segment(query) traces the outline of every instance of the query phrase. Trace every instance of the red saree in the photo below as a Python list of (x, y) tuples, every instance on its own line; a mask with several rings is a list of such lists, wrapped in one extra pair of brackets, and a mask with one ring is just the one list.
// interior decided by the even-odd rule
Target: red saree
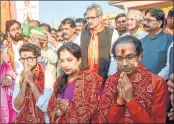
[(53, 95), (50, 100), (49, 102), (48, 109), (48, 113), (50, 118), (50, 122), (53, 123), (89, 123), (91, 119), (93, 121), (94, 121), (97, 113), (97, 109), (100, 96), (99, 91), (101, 87), (102, 82), (102, 78), (95, 73), (93, 73), (89, 71), (84, 71), (80, 73), (79, 77), (76, 81), (74, 92), (74, 102), (69, 102), (69, 104), (68, 109), (67, 109), (65, 114), (59, 117), (56, 117), (55, 114), (55, 109), (56, 111), (57, 107), (61, 107), (57, 104), (60, 102), (56, 99), (56, 87), (60, 78), (58, 78), (57, 83), (55, 83)]
[[(18, 114), (16, 118), (15, 123), (45, 123), (44, 114), (37, 106), (36, 108), (36, 101), (31, 90), (29, 86), (27, 86), (26, 92), (26, 96), (23, 106), (21, 110)], [(43, 68), (39, 63), (36, 68), (35, 68), (33, 72), (34, 72), (34, 82), (35, 82), (37, 87), (42, 94), (44, 90), (44, 70)], [(20, 85), (22, 85), (21, 83)]]
[(98, 122), (103, 123), (107, 122), (112, 123), (161, 123), (165, 123), (166, 113), (166, 105), (168, 97), (167, 87), (165, 81), (161, 78), (151, 73), (141, 64), (136, 71), (134, 77), (131, 81), (133, 88), (133, 99), (128, 103), (126, 103), (124, 107), (118, 107), (116, 104), (116, 98), (118, 97), (117, 86), (118, 81), (120, 73), (120, 72), (117, 73), (108, 78), (105, 84), (104, 90), (99, 105), (99, 113)]

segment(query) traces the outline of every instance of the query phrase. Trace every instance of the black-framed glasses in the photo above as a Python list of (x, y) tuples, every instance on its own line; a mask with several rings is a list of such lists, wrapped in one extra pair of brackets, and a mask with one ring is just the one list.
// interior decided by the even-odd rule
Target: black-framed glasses
[(22, 57), (18, 60), (22, 63), (26, 62), (24, 61), (27, 60), (27, 62), (33, 62), (33, 58), (34, 59), (38, 57), (30, 57), (24, 58)]
[(85, 17), (86, 22), (87, 21), (96, 19), (96, 18), (100, 16), (93, 16), (91, 17)]
[(134, 60), (137, 56), (137, 54), (132, 54), (125, 57), (121, 57), (119, 56), (117, 57), (116, 55), (116, 61), (119, 62), (123, 62), (125, 58), (127, 62)]
[(146, 19), (145, 19), (142, 21), (149, 23), (153, 21), (158, 21), (158, 20)]

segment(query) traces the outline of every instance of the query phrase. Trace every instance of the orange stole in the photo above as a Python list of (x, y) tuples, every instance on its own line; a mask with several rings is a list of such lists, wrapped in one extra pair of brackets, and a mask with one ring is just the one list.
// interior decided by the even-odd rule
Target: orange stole
[(9, 0), (7, 1), (1, 1), (1, 18), (2, 16), (1, 21), (1, 32), (2, 30), (4, 34), (5, 32), (5, 25), (6, 21), (11, 19), (10, 6), (10, 1)]
[[(15, 54), (12, 47), (12, 44), (9, 44), (7, 52), (8, 55), (9, 53), (11, 66), (15, 71), (14, 65), (15, 55), (13, 54)], [(28, 42), (28, 41), (23, 39), (23, 44), (27, 44)]]
[[(27, 86), (25, 95), (26, 95), (24, 103), (21, 110), (18, 114), (16, 118), (15, 123), (45, 123), (44, 114), (40, 109), (41, 108), (36, 107), (36, 101), (34, 97), (32, 91), (31, 93), (31, 88), (28, 86)], [(42, 93), (44, 92), (44, 70), (43, 68), (39, 63), (36, 68), (35, 68), (33, 72), (34, 72), (34, 82), (36, 85), (39, 91)], [(20, 86), (22, 86), (22, 76), (21, 79)]]
[(104, 25), (100, 25), (102, 26), (96, 30), (91, 30), (91, 36), (88, 49), (88, 62), (89, 70), (90, 70), (94, 72), (98, 73), (99, 69), (99, 40), (98, 33), (100, 32), (105, 28)]

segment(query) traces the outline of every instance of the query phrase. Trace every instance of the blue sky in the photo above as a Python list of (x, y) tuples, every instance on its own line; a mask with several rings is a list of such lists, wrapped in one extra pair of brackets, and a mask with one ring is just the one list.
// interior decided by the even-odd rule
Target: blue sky
[(83, 17), (83, 15), (87, 7), (93, 3), (99, 4), (102, 8), (104, 13), (117, 12), (122, 12), (124, 11), (116, 7), (112, 6), (111, 6), (106, 2), (108, 1), (40, 1), (40, 21), (46, 23), (47, 23), (51, 25), (53, 20), (55, 28), (56, 28), (60, 21), (59, 21), (61, 17), (61, 21), (62, 20), (65, 18), (69, 17), (73, 17), (77, 18), (79, 17)]

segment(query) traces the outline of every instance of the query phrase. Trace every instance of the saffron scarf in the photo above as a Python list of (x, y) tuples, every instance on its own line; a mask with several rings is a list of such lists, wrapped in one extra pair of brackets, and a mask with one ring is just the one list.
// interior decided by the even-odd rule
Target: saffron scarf
[[(10, 58), (11, 67), (15, 70), (14, 64), (15, 58), (15, 54), (12, 47), (12, 43), (10, 43), (7, 50), (7, 54), (9, 54)], [(23, 41), (18, 41), (21, 42), (23, 43), (21, 44), (27, 44), (29, 42), (27, 40), (23, 39)]]
[[(26, 95), (24, 103), (21, 110), (18, 114), (16, 118), (15, 123), (45, 123), (44, 114), (37, 106), (36, 108), (36, 101), (34, 97), (32, 91), (31, 93), (31, 88), (28, 86), (27, 86), (25, 95)], [(36, 68), (35, 68), (33, 72), (34, 72), (33, 79), (34, 77), (34, 81), (37, 87), (41, 94), (44, 92), (44, 70), (43, 68), (39, 63)], [(21, 87), (22, 85), (22, 75), (21, 78), (20, 82), (19, 83)]]
[(103, 24), (102, 23), (101, 27), (100, 27), (96, 30), (90, 30), (91, 34), (91, 36), (88, 49), (88, 62), (89, 70), (93, 71), (94, 72), (98, 73), (99, 69), (99, 40), (98, 33), (99, 33), (105, 28)]

